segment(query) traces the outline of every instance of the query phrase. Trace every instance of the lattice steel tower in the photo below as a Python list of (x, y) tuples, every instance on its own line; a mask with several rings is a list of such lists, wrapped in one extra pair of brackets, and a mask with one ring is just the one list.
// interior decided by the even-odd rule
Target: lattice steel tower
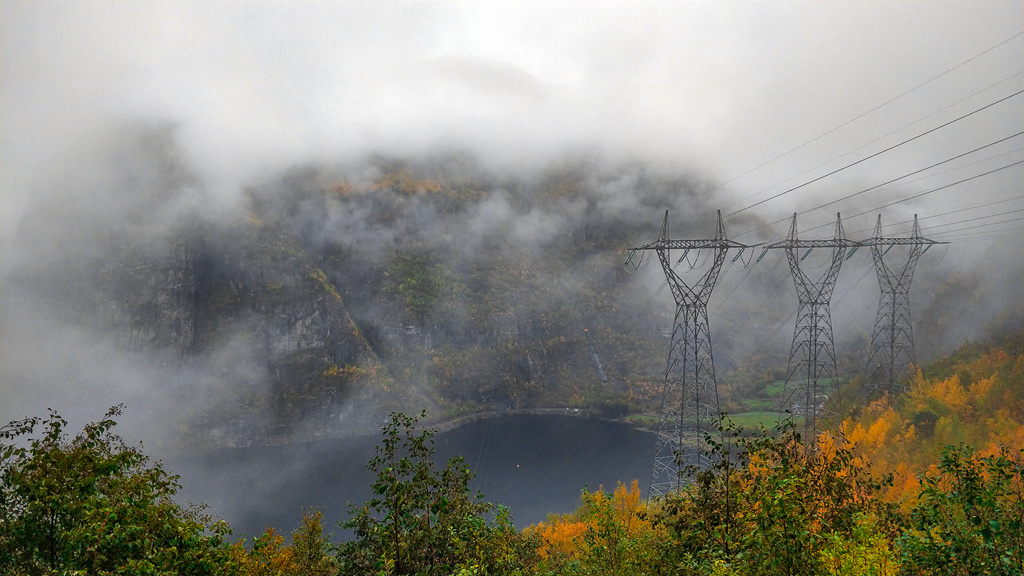
[[(833, 333), (830, 314), (830, 301), (847, 248), (860, 247), (861, 243), (845, 239), (840, 216), (837, 212), (834, 238), (830, 240), (799, 240), (797, 236), (797, 216), (794, 212), (789, 234), (786, 240), (767, 245), (768, 249), (785, 249), (799, 301), (787, 376), (784, 388), (782, 409), (790, 409), (793, 414), (804, 418), (803, 438), (805, 447), (812, 446), (823, 420), (836, 414), (828, 395), (836, 389), (838, 381)], [(832, 248), (832, 255), (827, 269), (817, 281), (813, 281), (800, 267), (800, 262), (806, 258), (814, 248)], [(807, 249), (801, 257), (797, 251)]]
[[(906, 238), (882, 237), (881, 215), (878, 216), (874, 236), (865, 244), (870, 244), (881, 292), (867, 365), (866, 388), (868, 392), (885, 391), (891, 396), (905, 389), (896, 390), (897, 383), (911, 364), (916, 362), (911, 317), (909, 290), (918, 260), (931, 245), (938, 242), (921, 237), (918, 219), (915, 213), (911, 236)], [(887, 265), (883, 257), (895, 246), (909, 246), (910, 250), (902, 267), (894, 270)]]
[[(717, 230), (714, 239), (696, 240), (670, 240), (668, 215), (666, 211), (659, 239), (654, 242), (634, 249), (656, 251), (676, 304), (665, 378), (663, 399), (648, 496), (661, 496), (679, 488), (682, 473), (687, 466), (706, 466), (709, 462), (704, 449), (704, 435), (712, 430), (712, 424), (719, 416), (719, 406), (707, 312), (707, 304), (729, 248), (743, 248), (744, 245), (727, 240), (720, 211), (717, 220)], [(703, 250), (712, 250), (713, 262), (696, 284), (689, 286), (673, 269), (671, 250)], [(679, 261), (686, 257), (685, 251)]]

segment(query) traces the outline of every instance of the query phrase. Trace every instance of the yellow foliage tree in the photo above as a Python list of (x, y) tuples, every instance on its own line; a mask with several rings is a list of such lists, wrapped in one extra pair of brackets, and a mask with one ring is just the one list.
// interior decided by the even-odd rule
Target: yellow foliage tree
[(330, 545), (327, 537), (323, 535), (322, 522), (322, 512), (307, 509), (304, 513), (299, 527), (292, 533), (292, 545), (285, 545), (284, 537), (273, 528), (268, 528), (262, 535), (255, 539), (250, 549), (246, 549), (245, 542), (241, 541), (232, 548), (231, 553), (232, 564), (239, 576), (326, 576), (336, 573), (334, 559), (329, 554)]
[[(870, 404), (856, 417), (849, 418), (844, 422), (843, 431), (847, 441), (856, 446), (857, 453), (870, 462), (873, 473), (893, 474), (894, 484), (886, 490), (885, 497), (908, 510), (920, 491), (919, 476), (927, 470), (933, 470), (945, 446), (963, 442), (976, 447), (981, 455), (998, 454), (1001, 447), (1018, 447), (1024, 445), (1024, 396), (1020, 391), (1020, 382), (1024, 381), (1024, 354), (1010, 352), (1020, 347), (1008, 341), (971, 356), (968, 346), (952, 356), (953, 360), (927, 369), (918, 368), (910, 383), (910, 392), (889, 403), (887, 398)], [(882, 402), (892, 407), (883, 408)]]
[(238, 573), (242, 576), (290, 576), (298, 574), (298, 568), (295, 564), (291, 547), (284, 544), (284, 537), (273, 528), (268, 529), (254, 541), (251, 549), (247, 551), (244, 545), (244, 541), (237, 544), (234, 550), (234, 557), (238, 567)]

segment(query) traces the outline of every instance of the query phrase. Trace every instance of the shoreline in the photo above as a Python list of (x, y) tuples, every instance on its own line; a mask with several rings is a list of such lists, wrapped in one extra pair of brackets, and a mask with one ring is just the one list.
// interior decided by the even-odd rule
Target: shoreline
[[(598, 416), (593, 409), (563, 407), (565, 408), (528, 408), (472, 412), (444, 419), (434, 420), (429, 419), (420, 421), (419, 426), (433, 430), (437, 434), (445, 433), (475, 421), (512, 416), (533, 415), (584, 418), (626, 424), (638, 430), (655, 434), (655, 431), (624, 418), (607, 418)], [(316, 437), (291, 440), (284, 438), (272, 438), (269, 442), (244, 446), (226, 446), (184, 447), (163, 451), (162, 458), (172, 458), (183, 453), (210, 452), (221, 450), (234, 450), (255, 449), (293, 444), (297, 445), (324, 441), (346, 439), (364, 439), (379, 437), (379, 432), (373, 433), (350, 433), (326, 434)]]

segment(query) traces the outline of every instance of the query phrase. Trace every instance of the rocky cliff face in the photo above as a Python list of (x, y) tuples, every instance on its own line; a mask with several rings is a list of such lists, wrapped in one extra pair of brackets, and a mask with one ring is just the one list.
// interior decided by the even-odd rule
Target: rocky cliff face
[[(295, 242), (251, 217), (214, 227), (196, 226), (178, 232), (163, 257), (146, 256), (139, 250), (124, 246), (114, 263), (105, 266), (102, 294), (108, 329), (119, 335), (120, 344), (137, 351), (172, 350), (182, 366), (203, 357), (206, 370), (220, 374), (221, 384), (208, 392), (210, 404), (190, 414), (189, 434), (220, 443), (247, 444), (372, 430), (386, 414), (389, 402), (377, 394), (386, 387), (379, 360), (360, 333), (336, 288)], [(234, 347), (245, 351), (245, 361), (255, 365), (236, 366), (240, 356), (221, 352)], [(363, 408), (354, 414), (345, 407), (358, 398)], [(227, 405), (233, 400), (243, 404), (234, 406)]]
[[(408, 395), (395, 394), (386, 371), (352, 319), (339, 292), (310, 255), (292, 236), (262, 222), (243, 206), (206, 214), (190, 200), (199, 184), (175, 154), (172, 129), (149, 129), (134, 134), (108, 151), (116, 161), (109, 177), (78, 194), (54, 193), (21, 220), (11, 257), (5, 260), (2, 296), (6, 330), (33, 333), (22, 345), (5, 345), (5, 384), (0, 391), (6, 400), (19, 391), (10, 383), (19, 380), (21, 389), (36, 389), (48, 406), (69, 398), (86, 405), (105, 393), (104, 379), (118, 381), (122, 372), (134, 407), (163, 422), (160, 429), (191, 445), (246, 445), (375, 431), (391, 409), (397, 409)], [(61, 370), (47, 370), (49, 364), (61, 364)]]

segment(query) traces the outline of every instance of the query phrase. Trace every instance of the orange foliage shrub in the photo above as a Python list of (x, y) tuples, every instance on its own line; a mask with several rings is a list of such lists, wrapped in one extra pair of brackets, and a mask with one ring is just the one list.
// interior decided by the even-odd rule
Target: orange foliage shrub
[[(603, 486), (593, 493), (583, 492), (581, 506), (575, 513), (563, 516), (551, 515), (547, 521), (528, 527), (524, 532), (528, 535), (535, 535), (540, 537), (539, 554), (543, 561), (559, 565), (569, 562), (593, 557), (596, 551), (614, 549), (625, 540), (653, 540), (663, 533), (663, 527), (655, 527), (646, 516), (646, 503), (641, 498), (641, 494), (637, 480), (633, 480), (628, 488), (620, 482), (612, 494), (603, 493)], [(619, 558), (627, 566), (632, 559)]]
[(527, 533), (539, 535), (541, 539), (541, 545), (538, 550), (542, 559), (547, 560), (553, 555), (562, 555), (567, 558), (575, 559), (575, 554), (577, 547), (577, 542), (587, 530), (588, 524), (584, 522), (578, 522), (568, 521), (560, 518), (549, 524), (542, 522), (527, 529)]

